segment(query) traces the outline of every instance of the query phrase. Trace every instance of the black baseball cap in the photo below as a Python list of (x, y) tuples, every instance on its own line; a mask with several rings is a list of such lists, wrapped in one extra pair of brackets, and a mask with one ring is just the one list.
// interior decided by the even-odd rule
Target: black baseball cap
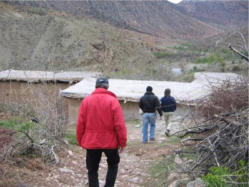
[(95, 88), (96, 86), (96, 88), (100, 87), (105, 88), (107, 89), (109, 86), (109, 82), (107, 78), (105, 77), (99, 77), (98, 79), (97, 77), (96, 84)]

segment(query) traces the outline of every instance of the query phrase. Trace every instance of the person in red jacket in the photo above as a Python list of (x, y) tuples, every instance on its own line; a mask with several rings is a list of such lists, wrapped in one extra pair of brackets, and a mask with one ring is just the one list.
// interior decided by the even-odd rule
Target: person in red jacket
[(76, 132), (76, 136), (78, 143), (82, 148), (87, 150), (86, 157), (86, 164), (88, 171), (88, 179), (90, 187), (99, 187), (98, 174), (98, 170), (101, 157), (103, 151), (107, 158), (108, 169), (106, 176), (106, 180), (105, 187), (112, 187), (114, 186), (118, 170), (118, 166), (120, 159), (119, 153), (122, 153), (126, 145), (127, 139), (127, 132), (126, 125), (124, 119), (122, 110), (119, 102), (117, 98), (114, 93), (108, 91), (109, 85), (108, 79), (104, 77), (101, 77), (96, 80), (96, 88), (94, 92), (89, 96), (83, 99), (79, 111)]

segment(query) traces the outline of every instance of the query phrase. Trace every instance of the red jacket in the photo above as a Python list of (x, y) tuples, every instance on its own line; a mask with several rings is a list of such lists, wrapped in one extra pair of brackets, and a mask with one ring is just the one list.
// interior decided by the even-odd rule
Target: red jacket
[(103, 88), (97, 88), (91, 95), (83, 99), (79, 110), (77, 126), (76, 131), (76, 137), (79, 145), (85, 149), (113, 149), (126, 146), (127, 136), (127, 131), (122, 111), (120, 104), (115, 95), (111, 92)]

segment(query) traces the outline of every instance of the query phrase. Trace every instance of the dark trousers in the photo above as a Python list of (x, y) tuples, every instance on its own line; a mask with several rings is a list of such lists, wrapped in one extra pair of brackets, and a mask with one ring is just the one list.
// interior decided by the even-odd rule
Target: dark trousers
[(88, 175), (89, 187), (99, 187), (98, 175), (98, 171), (100, 160), (101, 160), (102, 152), (104, 152), (107, 158), (108, 168), (106, 179), (105, 187), (113, 187), (116, 179), (118, 170), (118, 166), (120, 159), (118, 151), (118, 149), (88, 149), (87, 152), (86, 159), (86, 163), (88, 171)]

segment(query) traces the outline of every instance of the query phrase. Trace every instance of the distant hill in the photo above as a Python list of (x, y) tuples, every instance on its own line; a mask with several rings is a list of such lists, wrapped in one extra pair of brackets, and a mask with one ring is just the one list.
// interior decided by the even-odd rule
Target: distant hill
[(197, 19), (201, 21), (218, 27), (226, 30), (231, 29), (235, 29), (239, 27), (246, 27), (248, 24), (248, 1), (246, 0), (217, 0), (184, 0), (177, 6), (176, 7), (178, 11), (185, 15), (188, 15)]
[[(203, 64), (212, 71), (219, 71), (220, 66), (231, 59), (229, 55), (223, 55), (225, 59), (219, 59), (214, 47), (224, 42), (228, 32), (226, 30), (236, 26), (236, 24), (245, 26), (245, 8), (244, 3), (234, 4), (235, 10), (230, 4), (220, 3), (212, 15), (218, 15), (224, 11), (224, 15), (229, 14), (224, 10), (230, 10), (235, 16), (231, 19), (224, 19), (222, 22), (204, 11), (204, 4), (200, 3), (183, 2), (177, 5), (164, 1), (116, 1), (112, 0), (106, 1), (48, 1), (8, 1), (0, 2), (0, 70), (9, 69), (44, 70), (50, 70), (54, 71), (65, 70), (100, 71), (112, 77), (135, 79), (147, 79), (170, 80), (177, 79), (172, 73), (172, 68), (183, 68), (189, 63), (206, 62), (211, 59), (213, 64)], [(190, 80), (192, 71), (188, 70), (182, 77), (183, 80)], [(203, 17), (197, 15), (202, 13), (203, 8)], [(213, 54), (210, 53), (213, 48)]]
[(206, 38), (215, 35), (221, 31), (214, 27), (194, 18), (184, 14), (177, 10), (177, 6), (166, 1), (118, 1), (114, 0), (104, 1), (96, 1), (92, 0), (86, 1), (50, 1), (26, 1), (13, 2), (16, 4), (28, 6), (39, 7), (46, 8), (52, 10), (62, 11), (82, 19), (87, 16), (96, 19), (109, 23), (117, 27), (151, 35), (154, 36), (158, 36), (166, 38), (183, 39), (197, 39)]
[[(93, 19), (86, 18), (81, 20), (77, 20), (73, 17), (55, 12), (45, 12), (38, 9), (30, 10), (26, 12), (19, 11), (5, 4), (0, 2), (0, 69), (17, 69), (40, 70), (82, 70), (105, 71), (118, 71), (125, 66), (137, 64), (145, 64), (151, 61), (152, 55), (149, 47), (145, 46), (142, 35), (133, 35), (130, 33)], [(42, 13), (43, 15), (38, 15)]]

